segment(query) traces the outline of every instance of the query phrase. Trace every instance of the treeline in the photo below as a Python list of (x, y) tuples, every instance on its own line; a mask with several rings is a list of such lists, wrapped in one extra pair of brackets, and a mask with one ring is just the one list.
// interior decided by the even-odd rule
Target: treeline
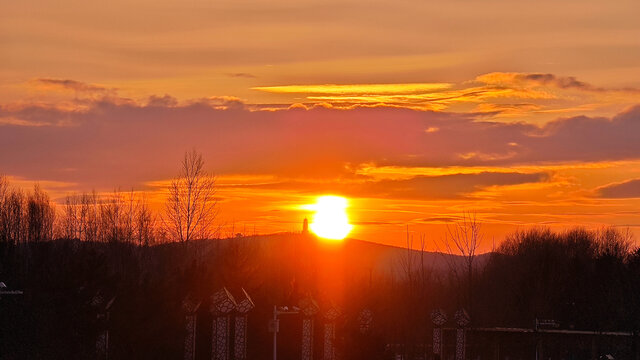
[(95, 191), (88, 193), (68, 195), (61, 210), (57, 210), (47, 193), (36, 184), (32, 192), (27, 192), (10, 185), (6, 177), (0, 175), (0, 243), (20, 244), (55, 239), (77, 240), (93, 242), (120, 243), (132, 243), (146, 246), (156, 242), (175, 241), (183, 242), (216, 238), (220, 232), (220, 226), (215, 222), (218, 212), (216, 192), (215, 176), (205, 171), (203, 156), (194, 150), (185, 153), (177, 175), (168, 186), (168, 196), (165, 202), (163, 211), (156, 213), (151, 210), (145, 193), (115, 191), (110, 195), (98, 195)]
[[(408, 322), (413, 322), (410, 327), (419, 328), (429, 321), (427, 312), (434, 308), (443, 308), (450, 314), (463, 307), (470, 314), (473, 326), (504, 326), (532, 328), (536, 318), (556, 320), (562, 328), (601, 331), (640, 331), (640, 250), (629, 231), (611, 227), (592, 230), (577, 228), (555, 232), (547, 228), (533, 228), (512, 233), (489, 254), (485, 255), (470, 268), (463, 255), (456, 264), (452, 262), (446, 273), (437, 273), (427, 267), (417, 266), (410, 273), (405, 266), (391, 289), (383, 291), (399, 295), (398, 303), (415, 304), (411, 307), (427, 307), (419, 320), (415, 318), (416, 310), (408, 310), (406, 316)], [(404, 328), (406, 324), (398, 326)]]
[(615, 228), (605, 228), (598, 230), (574, 229), (563, 232), (554, 232), (548, 229), (540, 228), (514, 233), (501, 243), (481, 273), (475, 286), (479, 297), (474, 300), (483, 307), (476, 313), (478, 320), (486, 324), (506, 324), (531, 327), (535, 318), (557, 320), (564, 328), (587, 329), (601, 331), (640, 331), (640, 249), (634, 243), (629, 231), (622, 231)]
[(47, 194), (37, 183), (30, 193), (10, 184), (6, 177), (0, 175), (0, 243), (18, 244), (57, 239), (75, 239), (83, 241), (134, 243), (138, 245), (147, 245), (166, 240), (165, 232), (159, 223), (157, 214), (151, 210), (146, 194), (142, 193), (117, 191), (105, 196), (99, 196), (96, 192), (67, 195), (63, 205), (56, 206)]
[(5, 176), (0, 176), (0, 242), (15, 244), (29, 242), (36, 242), (53, 239), (56, 235), (56, 212), (55, 207), (50, 200), (49, 196), (36, 184), (32, 192), (26, 193), (20, 189), (10, 185), (8, 180)]
[(67, 239), (77, 239), (83, 241), (110, 242), (124, 242), (147, 246), (156, 242), (163, 233), (158, 226), (158, 217), (150, 208), (145, 193), (139, 194), (132, 191), (127, 193), (116, 191), (106, 197), (101, 197), (95, 192), (67, 196), (62, 210), (57, 233), (59, 237)]
[[(534, 329), (536, 320), (553, 320), (560, 330), (577, 330), (640, 333), (640, 250), (629, 231), (611, 227), (592, 230), (577, 228), (561, 231), (553, 231), (547, 228), (534, 228), (512, 233), (489, 254), (476, 257), (472, 268), (468, 268), (469, 260), (461, 255), (445, 272), (439, 272), (426, 263), (422, 266), (420, 252), (407, 252), (407, 256), (399, 260), (399, 270), (393, 278), (375, 280), (375, 285), (367, 289), (355, 285), (354, 296), (360, 296), (360, 303), (375, 303), (378, 330), (386, 343), (399, 344), (399, 352), (407, 359), (421, 358), (433, 328), (430, 315), (435, 308), (443, 309), (449, 318), (446, 326), (456, 327), (452, 317), (457, 310), (464, 309), (470, 314), (472, 328), (517, 328)], [(547, 352), (568, 358), (585, 358), (593, 352), (589, 340), (559, 336), (554, 344), (548, 344)], [(639, 339), (635, 337), (602, 338), (598, 340), (599, 354), (612, 354), (617, 358), (633, 358), (640, 346)], [(511, 348), (503, 356), (528, 358), (535, 347), (535, 337), (510, 338), (506, 336), (501, 340)], [(492, 357), (491, 343), (501, 336), (495, 335), (492, 340), (472, 332), (467, 358)], [(407, 266), (407, 262), (418, 263), (418, 266)]]

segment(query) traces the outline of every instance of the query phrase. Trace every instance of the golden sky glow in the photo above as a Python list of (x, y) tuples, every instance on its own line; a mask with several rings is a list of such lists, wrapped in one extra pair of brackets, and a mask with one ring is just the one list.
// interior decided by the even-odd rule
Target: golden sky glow
[(539, 1), (534, 5), (502, 0), (475, 2), (443, 1), (298, 1), (118, 0), (103, 2), (30, 0), (5, 3), (0, 14), (0, 171), (25, 188), (37, 181), (58, 200), (71, 192), (96, 190), (107, 193), (118, 187), (148, 192), (159, 210), (165, 187), (185, 150), (201, 150), (209, 169), (217, 174), (223, 226), (230, 232), (298, 231), (309, 210), (300, 207), (328, 193), (349, 198), (350, 237), (405, 246), (407, 225), (411, 236), (439, 240), (463, 212), (475, 212), (484, 225), (485, 238), (500, 240), (506, 233), (526, 226), (621, 226), (640, 234), (640, 29), (638, 1)]

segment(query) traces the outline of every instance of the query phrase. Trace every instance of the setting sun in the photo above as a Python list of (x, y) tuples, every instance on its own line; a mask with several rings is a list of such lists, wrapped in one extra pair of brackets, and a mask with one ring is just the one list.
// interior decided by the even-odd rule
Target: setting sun
[(349, 234), (353, 227), (349, 222), (348, 215), (346, 210), (348, 206), (348, 199), (337, 196), (322, 196), (317, 198), (317, 203), (306, 206), (307, 209), (315, 211), (310, 227), (311, 231), (320, 237), (335, 240), (342, 240)]

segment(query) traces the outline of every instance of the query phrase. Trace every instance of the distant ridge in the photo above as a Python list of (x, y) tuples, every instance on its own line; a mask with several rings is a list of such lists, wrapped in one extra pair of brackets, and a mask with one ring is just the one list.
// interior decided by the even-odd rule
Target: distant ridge
[[(206, 243), (208, 247), (215, 242), (223, 246), (235, 243), (253, 243), (261, 247), (268, 246), (286, 246), (285, 241), (317, 241), (318, 251), (322, 252), (331, 249), (341, 251), (347, 258), (351, 259), (361, 267), (370, 269), (380, 274), (399, 276), (405, 274), (408, 266), (414, 271), (418, 271), (423, 264), (425, 270), (440, 275), (446, 274), (453, 266), (460, 267), (464, 266), (465, 259), (463, 256), (431, 251), (425, 251), (378, 243), (357, 239), (349, 238), (336, 242), (320, 240), (313, 235), (294, 233), (274, 233), (250, 236), (240, 236), (211, 240), (201, 240), (196, 242)], [(492, 253), (476, 254), (475, 264), (479, 267), (485, 266)]]

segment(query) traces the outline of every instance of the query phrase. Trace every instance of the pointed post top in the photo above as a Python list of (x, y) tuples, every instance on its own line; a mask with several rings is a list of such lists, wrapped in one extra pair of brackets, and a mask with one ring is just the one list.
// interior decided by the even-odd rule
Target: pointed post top
[(304, 315), (308, 317), (313, 316), (319, 311), (319, 307), (317, 303), (312, 297), (308, 295), (300, 300), (299, 303), (300, 308)]
[(187, 295), (183, 301), (182, 303), (182, 307), (183, 311), (189, 314), (192, 314), (196, 312), (199, 308), (201, 304), (201, 301), (196, 300), (191, 297), (191, 295)]
[(251, 298), (248, 294), (244, 288), (242, 288), (243, 298), (243, 299), (237, 302), (236, 306), (236, 310), (238, 313), (245, 314), (247, 313), (255, 307), (255, 305)]
[(341, 312), (339, 308), (332, 303), (331, 303), (326, 309), (324, 313), (324, 317), (327, 321), (331, 322), (336, 320), (341, 314)]
[(433, 324), (439, 327), (443, 325), (447, 322), (447, 318), (446, 314), (442, 309), (438, 308), (431, 312), (431, 317)]
[(91, 306), (95, 308), (100, 312), (104, 312), (109, 311), (113, 304), (116, 298), (116, 296), (109, 297), (102, 293), (102, 291), (98, 291), (91, 301)]
[(223, 287), (211, 296), (211, 302), (210, 311), (214, 314), (226, 315), (236, 309), (237, 305), (231, 293), (224, 287)]
[(461, 328), (466, 327), (470, 322), (470, 317), (466, 311), (467, 310), (461, 309), (457, 311), (456, 312), (454, 316), (457, 326)]

